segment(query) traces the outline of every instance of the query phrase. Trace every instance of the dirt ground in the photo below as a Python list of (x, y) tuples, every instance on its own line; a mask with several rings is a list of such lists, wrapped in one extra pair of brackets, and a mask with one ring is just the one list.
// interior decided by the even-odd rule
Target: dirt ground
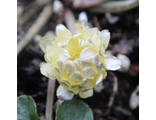
[[(107, 78), (103, 81), (104, 89), (100, 93), (94, 92), (94, 94), (91, 98), (83, 99), (82, 100), (89, 105), (93, 112), (94, 119), (97, 120), (139, 120), (139, 107), (132, 110), (129, 105), (129, 102), (131, 94), (135, 89), (139, 83), (139, 7), (134, 8), (134, 9), (120, 13), (112, 14), (114, 16), (118, 16), (119, 20), (114, 24), (110, 24), (104, 14), (99, 14), (91, 13), (87, 11), (86, 12), (88, 16), (88, 21), (95, 27), (95, 23), (94, 18), (97, 18), (100, 26), (101, 30), (106, 29), (110, 30), (111, 35), (110, 44), (108, 50), (114, 51), (113, 54), (116, 55), (120, 53), (124, 54), (130, 59), (131, 63), (130, 67), (128, 71), (124, 73), (119, 71), (115, 71), (113, 75), (117, 77), (118, 89), (117, 93), (113, 97), (114, 100), (111, 106), (109, 108), (108, 104), (113, 93), (113, 81), (112, 72), (108, 72)], [(24, 95), (29, 95), (33, 97), (36, 103), (38, 115), (43, 117), (45, 115), (46, 99), (47, 91), (48, 79), (41, 74), (39, 66), (40, 62), (44, 61), (44, 57), (42, 52), (36, 44), (36, 41), (34, 40), (18, 55), (17, 60), (17, 96)], [(38, 34), (42, 36), (49, 30), (55, 31), (55, 27), (57, 23), (59, 18), (57, 14), (53, 14), (51, 18), (43, 28)], [(37, 17), (39, 12), (44, 8), (41, 6), (38, 12), (33, 16), (31, 20), (19, 29), (18, 28), (17, 35), (19, 39), (28, 29), (33, 23), (33, 22)], [(76, 10), (69, 6), (68, 7), (72, 10), (74, 14), (76, 19), (78, 19), (78, 16), (81, 10)], [(54, 102), (55, 104), (57, 98), (55, 94)], [(55, 108), (53, 116), (55, 119)], [(56, 88), (60, 84), (56, 83)], [(77, 95), (77, 99), (81, 99)], [(30, 2), (27, 6), (31, 4)]]

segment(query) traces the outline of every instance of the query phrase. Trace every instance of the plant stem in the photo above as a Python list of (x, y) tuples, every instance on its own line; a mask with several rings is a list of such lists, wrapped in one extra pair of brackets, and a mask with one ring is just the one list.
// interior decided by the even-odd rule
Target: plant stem
[(56, 80), (51, 80), (49, 79), (48, 83), (47, 96), (46, 108), (45, 119), (46, 120), (52, 120), (53, 112), (53, 106), (54, 98), (55, 86)]
[(50, 4), (46, 5), (42, 12), (34, 23), (30, 28), (23, 38), (23, 39), (20, 40), (17, 46), (17, 56), (26, 46), (33, 38), (41, 29), (46, 23), (49, 19), (52, 14), (53, 9), (52, 4), (53, 3), (48, 3)]

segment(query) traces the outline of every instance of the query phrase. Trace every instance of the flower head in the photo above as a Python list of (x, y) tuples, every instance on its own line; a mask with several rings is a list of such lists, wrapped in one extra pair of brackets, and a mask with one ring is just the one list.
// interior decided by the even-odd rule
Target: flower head
[(47, 77), (53, 80), (53, 79), (57, 79), (60, 84), (60, 85), (57, 90), (57, 96), (62, 99), (68, 100), (73, 98), (74, 94), (79, 94), (80, 97), (83, 98), (91, 97), (93, 94), (93, 87), (102, 82), (102, 81), (107, 75), (106, 69), (107, 70), (116, 70), (120, 68), (121, 62), (120, 60), (113, 56), (105, 54), (105, 51), (109, 43), (110, 38), (110, 34), (108, 30), (104, 30), (100, 32), (97, 27), (89, 29), (88, 30), (85, 26), (85, 22), (83, 20), (81, 23), (77, 23), (75, 24), (76, 34), (72, 35), (70, 31), (63, 25), (61, 24), (57, 25), (56, 30), (57, 37), (51, 36), (46, 36), (42, 38), (40, 42), (40, 46), (42, 50), (45, 54), (45, 58), (46, 62), (41, 64), (41, 73)]

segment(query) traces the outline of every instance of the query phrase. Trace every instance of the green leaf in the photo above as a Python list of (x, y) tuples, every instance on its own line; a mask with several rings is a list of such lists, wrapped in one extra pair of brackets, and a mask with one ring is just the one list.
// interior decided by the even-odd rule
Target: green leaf
[(36, 111), (36, 106), (34, 101), (32, 97), (24, 95), (23, 95), (17, 98), (17, 120), (40, 120), (40, 119), (37, 114)]
[(139, 0), (127, 0), (123, 1), (112, 1), (105, 3), (102, 4), (91, 9), (88, 10), (91, 12), (102, 13), (107, 12), (114, 13), (118, 13), (124, 11), (129, 10), (138, 6), (139, 6)]
[(57, 111), (56, 120), (93, 120), (93, 115), (92, 111), (87, 104), (81, 101), (82, 100), (73, 99), (72, 100), (66, 101), (60, 106), (58, 107)]

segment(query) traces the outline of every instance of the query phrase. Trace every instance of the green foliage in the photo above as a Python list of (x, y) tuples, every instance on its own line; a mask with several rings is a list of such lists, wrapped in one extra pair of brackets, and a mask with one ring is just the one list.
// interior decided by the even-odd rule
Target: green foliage
[(93, 116), (92, 111), (87, 104), (81, 101), (82, 100), (73, 99), (72, 100), (66, 101), (60, 106), (58, 107), (57, 111), (56, 120), (93, 120)]
[(34, 101), (32, 97), (24, 95), (23, 95), (17, 98), (17, 120), (40, 120), (40, 119), (37, 114), (36, 111), (36, 106)]

